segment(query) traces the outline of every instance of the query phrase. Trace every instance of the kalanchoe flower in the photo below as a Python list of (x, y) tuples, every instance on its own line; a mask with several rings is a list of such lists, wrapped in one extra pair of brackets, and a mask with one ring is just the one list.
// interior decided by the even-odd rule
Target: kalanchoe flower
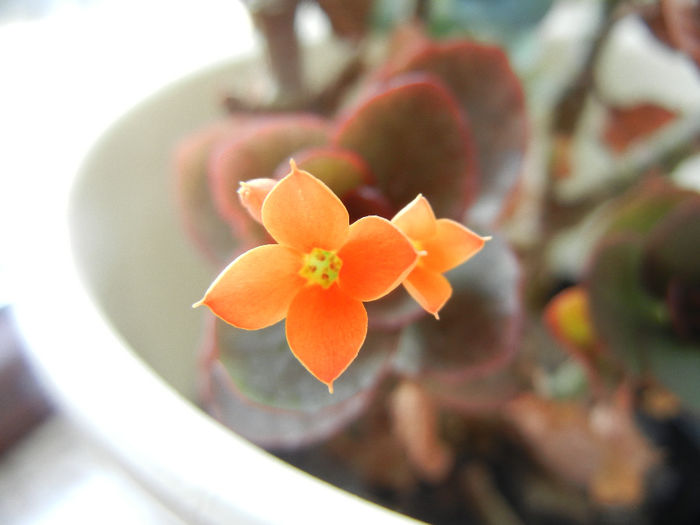
[(249, 330), (263, 329), (286, 318), (286, 337), (291, 350), (303, 365), (332, 392), (334, 382), (356, 357), (366, 337), (368, 321), (363, 302), (379, 299), (399, 285), (417, 263), (418, 255), (409, 239), (387, 220), (377, 216), (365, 217), (350, 225), (347, 209), (330, 189), (309, 173), (302, 171), (291, 161), (291, 172), (276, 184), (265, 198), (261, 210), (262, 222), (270, 236), (279, 243), (259, 246), (240, 255), (217, 277), (197, 306), (206, 305), (219, 317), (233, 326)]
[(397, 213), (391, 222), (403, 232), (413, 243), (420, 255), (418, 263), (403, 283), (410, 295), (428, 312), (439, 318), (438, 313), (453, 293), (449, 281), (441, 274), (464, 263), (479, 251), (490, 237), (481, 237), (458, 222), (448, 219), (436, 219), (430, 203), (422, 195), (418, 195), (414, 200)]

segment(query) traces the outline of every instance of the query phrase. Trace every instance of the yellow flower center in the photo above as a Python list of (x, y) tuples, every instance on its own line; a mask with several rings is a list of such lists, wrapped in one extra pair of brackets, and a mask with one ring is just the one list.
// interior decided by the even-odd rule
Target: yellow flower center
[(299, 273), (302, 277), (306, 278), (310, 284), (317, 284), (326, 289), (337, 279), (340, 270), (342, 266), (342, 261), (335, 252), (325, 250), (318, 248), (313, 248), (311, 252), (304, 255), (304, 262), (302, 268)]

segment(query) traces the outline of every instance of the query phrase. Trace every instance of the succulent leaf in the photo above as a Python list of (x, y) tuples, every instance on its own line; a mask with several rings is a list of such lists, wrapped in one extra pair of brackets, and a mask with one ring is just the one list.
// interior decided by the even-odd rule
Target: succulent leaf
[(261, 446), (274, 450), (295, 449), (323, 440), (336, 432), (363, 412), (371, 399), (371, 392), (366, 390), (333, 405), (314, 411), (279, 408), (253, 401), (238, 391), (228, 372), (220, 361), (212, 361), (204, 367), (205, 396), (207, 400), (205, 407), (215, 418), (242, 436)]
[(232, 120), (226, 120), (209, 126), (190, 136), (177, 146), (175, 164), (177, 179), (177, 195), (181, 213), (186, 231), (198, 247), (214, 263), (219, 265), (226, 261), (239, 245), (239, 241), (231, 230), (230, 224), (220, 216), (214, 205), (209, 187), (208, 172), (208, 161), (212, 148), (225, 137), (233, 138), (239, 135), (246, 126), (242, 123)]
[(453, 287), (453, 295), (440, 313), (440, 321), (427, 316), (405, 329), (402, 336), (397, 364), (400, 371), (409, 375), (428, 375), (442, 380), (455, 381), (495, 371), (506, 365), (514, 353), (521, 317), (519, 296), (520, 276), (517, 260), (502, 239), (496, 237), (486, 244), (478, 256), (446, 274)]
[[(209, 170), (210, 181), (213, 197), (217, 208), (222, 217), (234, 224), (250, 224), (248, 215), (238, 201), (237, 192), (240, 182), (257, 178), (272, 178), (278, 165), (284, 163), (288, 164), (288, 159), (297, 151), (303, 148), (321, 146), (327, 142), (327, 124), (319, 118), (308, 115), (287, 115), (287, 116), (260, 118), (243, 135), (219, 143), (211, 156)], [(248, 231), (243, 229), (239, 233), (244, 236)]]
[(525, 153), (528, 134), (524, 95), (520, 82), (510, 66), (507, 57), (501, 48), (465, 41), (447, 43), (434, 43), (427, 45), (408, 61), (402, 72), (421, 72), (433, 75), (440, 79), (458, 101), (472, 128), (480, 175), (479, 197), (469, 215), (481, 222), (492, 222), (502, 210), (505, 199), (513, 189), (519, 177)]
[(474, 192), (476, 180), (473, 151), (470, 132), (454, 98), (439, 82), (425, 77), (411, 77), (402, 79), (363, 103), (341, 123), (333, 140), (338, 146), (356, 152), (364, 159), (376, 178), (376, 185), (391, 204), (395, 212), (409, 202), (419, 193), (423, 193), (440, 216), (461, 217)]
[(236, 329), (218, 321), (213, 329), (214, 355), (225, 367), (235, 387), (245, 398), (271, 407), (312, 412), (336, 405), (363, 391), (372, 391), (387, 369), (389, 359), (395, 351), (399, 335), (389, 332), (369, 331), (362, 349), (353, 363), (335, 383), (333, 395), (328, 395), (327, 389), (302, 366), (289, 351), (283, 323), (253, 332)]

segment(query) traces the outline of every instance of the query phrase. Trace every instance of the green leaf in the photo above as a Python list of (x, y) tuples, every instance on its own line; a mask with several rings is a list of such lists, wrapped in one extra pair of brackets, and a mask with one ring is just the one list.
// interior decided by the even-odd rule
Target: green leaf
[(649, 342), (650, 350), (648, 354), (648, 361), (651, 371), (666, 387), (680, 397), (684, 403), (696, 412), (700, 412), (700, 343), (685, 343), (665, 337), (655, 337)]
[(341, 199), (349, 192), (356, 189), (360, 186), (371, 182), (374, 178), (364, 160), (354, 152), (338, 148), (328, 147), (300, 151), (294, 158), (299, 168), (309, 172), (328, 186)]
[(619, 233), (631, 233), (646, 234), (675, 207), (690, 197), (697, 196), (694, 192), (677, 188), (665, 179), (657, 178), (652, 178), (644, 181), (615, 202), (607, 231), (608, 235)]
[(680, 285), (700, 285), (700, 197), (687, 199), (668, 213), (650, 232), (646, 240), (644, 248), (644, 275), (645, 281), (655, 293), (662, 297), (666, 295), (669, 286), (673, 280)]
[(633, 370), (639, 371), (643, 369), (644, 349), (650, 336), (663, 328), (667, 321), (667, 312), (663, 303), (654, 299), (642, 286), (641, 271), (642, 237), (631, 234), (612, 237), (600, 246), (591, 263), (587, 283), (590, 301), (590, 313), (597, 333), (604, 344)]

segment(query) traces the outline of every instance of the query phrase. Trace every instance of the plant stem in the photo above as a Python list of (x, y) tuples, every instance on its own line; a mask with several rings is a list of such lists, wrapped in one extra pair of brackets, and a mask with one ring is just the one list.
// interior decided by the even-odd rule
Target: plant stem
[(277, 0), (270, 2), (256, 2), (252, 0), (243, 0), (250, 10), (256, 25), (265, 40), (267, 57), (278, 88), (278, 98), (289, 99), (298, 99), (303, 91), (303, 80), (299, 42), (295, 28), (295, 17), (298, 0)]

